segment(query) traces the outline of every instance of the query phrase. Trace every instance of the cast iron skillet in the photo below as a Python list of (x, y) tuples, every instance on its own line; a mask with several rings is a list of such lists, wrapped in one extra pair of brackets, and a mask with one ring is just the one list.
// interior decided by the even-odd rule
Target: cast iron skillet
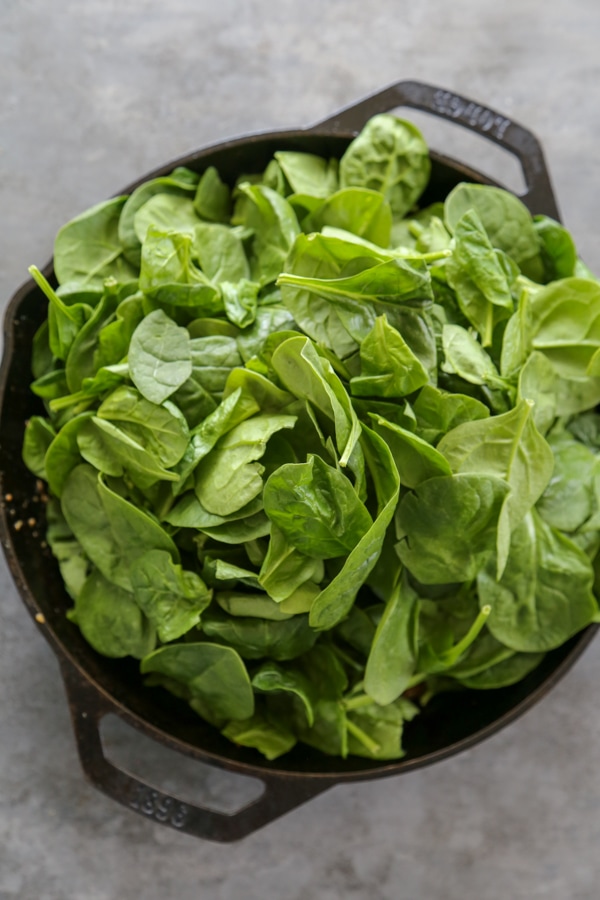
[[(11, 300), (5, 316), (5, 349), (0, 376), (0, 535), (9, 567), (24, 602), (58, 657), (65, 683), (81, 763), (87, 777), (99, 789), (126, 806), (155, 821), (199, 837), (225, 842), (243, 837), (335, 784), (394, 775), (436, 762), (476, 744), (508, 724), (546, 694), (576, 660), (595, 635), (595, 625), (547, 656), (541, 666), (516, 686), (492, 691), (470, 691), (443, 695), (432, 702), (405, 731), (406, 757), (396, 762), (330, 758), (301, 744), (285, 757), (269, 763), (255, 750), (235, 747), (191, 711), (188, 706), (160, 689), (143, 689), (135, 662), (102, 658), (83, 641), (79, 631), (63, 615), (70, 604), (50, 552), (43, 545), (43, 504), (36, 493), (36, 482), (20, 460), (25, 418), (42, 411), (38, 400), (28, 391), (31, 338), (46, 315), (46, 301), (31, 280), (25, 283)], [(372, 115), (402, 106), (412, 107), (455, 122), (489, 139), (515, 155), (522, 167), (527, 187), (523, 200), (532, 212), (559, 217), (540, 144), (529, 131), (496, 112), (442, 89), (415, 82), (399, 82), (307, 129), (253, 135), (223, 142), (167, 164), (119, 193), (129, 193), (137, 184), (184, 164), (198, 171), (215, 164), (223, 177), (232, 181), (241, 172), (261, 171), (278, 148), (338, 156)], [(116, 714), (139, 731), (192, 758), (259, 779), (265, 784), (261, 797), (231, 816), (172, 798), (117, 767), (104, 756), (98, 728), (107, 713)], [(460, 181), (492, 183), (487, 177), (449, 158), (433, 152), (432, 177), (423, 203), (440, 200)], [(52, 278), (52, 264), (47, 264), (45, 275)]]

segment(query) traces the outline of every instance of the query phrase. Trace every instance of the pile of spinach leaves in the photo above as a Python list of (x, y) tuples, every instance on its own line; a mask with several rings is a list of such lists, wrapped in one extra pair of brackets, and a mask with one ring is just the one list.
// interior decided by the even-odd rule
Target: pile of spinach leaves
[(339, 161), (298, 152), (278, 151), (263, 173), (244, 175), (231, 187), (210, 167), (200, 175), (183, 167), (86, 211), (61, 229), (55, 243), (56, 290), (33, 266), (30, 271), (48, 300), (48, 317), (33, 341), (33, 390), (48, 411), (26, 425), (23, 454), (29, 469), (48, 484), (47, 537), (74, 605), (69, 616), (100, 655), (137, 658), (149, 685), (167, 688), (233, 741), (275, 758), (301, 741), (326, 753), (388, 759), (402, 756), (402, 729), (428, 698), (447, 687), (489, 689), (513, 684), (598, 615), (594, 589), (600, 556), (600, 284), (578, 259), (570, 234), (554, 220), (530, 214), (516, 197), (495, 187), (460, 183), (441, 204), (417, 206), (431, 173), (427, 147), (416, 127), (389, 114), (373, 117)]

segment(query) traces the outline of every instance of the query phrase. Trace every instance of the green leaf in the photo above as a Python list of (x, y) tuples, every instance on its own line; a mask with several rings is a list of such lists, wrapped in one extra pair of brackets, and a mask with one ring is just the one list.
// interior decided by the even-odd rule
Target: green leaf
[(211, 608), (202, 617), (202, 629), (208, 637), (234, 648), (246, 659), (255, 659), (270, 658), (277, 661), (286, 661), (301, 656), (312, 647), (317, 638), (316, 633), (309, 627), (307, 615), (295, 615), (288, 619), (277, 621), (252, 617), (235, 617), (229, 616), (217, 609)]
[(207, 642), (168, 645), (159, 649), (142, 659), (141, 668), (142, 674), (157, 673), (186, 686), (190, 693), (193, 708), (210, 722), (225, 722), (230, 719), (241, 720), (249, 718), (254, 713), (254, 698), (249, 677), (242, 659), (233, 648)]
[(388, 324), (386, 316), (382, 315), (376, 318), (373, 328), (367, 335), (360, 345), (361, 375), (350, 380), (351, 393), (358, 396), (391, 397), (402, 397), (413, 392), (428, 382), (428, 373), (397, 330)]
[(445, 266), (449, 284), (456, 292), (459, 306), (465, 316), (479, 333), (484, 347), (491, 346), (495, 327), (501, 321), (513, 313), (513, 301), (507, 274), (492, 245), (475, 210), (468, 210), (454, 225), (454, 251)]
[(430, 164), (428, 149), (421, 133), (413, 124), (388, 114), (373, 116), (346, 150), (340, 162), (340, 183), (342, 187), (359, 186), (380, 191), (389, 202), (395, 217), (400, 218), (406, 214), (418, 199), (426, 186), (429, 178)]
[(75, 621), (87, 642), (99, 653), (105, 656), (116, 658), (130, 656), (140, 659), (152, 651), (156, 643), (156, 634), (153, 626), (128, 592), (105, 579), (98, 570), (93, 570), (83, 585), (77, 597), (75, 608)]
[(40, 416), (32, 416), (26, 423), (23, 442), (22, 455), (23, 460), (28, 469), (39, 478), (47, 479), (45, 464), (46, 454), (57, 433), (48, 420)]
[(467, 581), (476, 577), (480, 569), (495, 552), (497, 540), (498, 524), (503, 505), (510, 489), (506, 482), (497, 477), (477, 474), (459, 474), (450, 476), (432, 478), (418, 486), (413, 493), (406, 494), (400, 502), (396, 516), (397, 535), (400, 541), (397, 548), (401, 561), (422, 584), (442, 584)]
[(476, 212), (493, 247), (507, 253), (519, 267), (524, 275), (538, 282), (543, 280), (544, 270), (541, 253), (541, 241), (533, 223), (531, 215), (522, 202), (512, 194), (502, 189), (486, 185), (461, 183), (452, 190), (445, 200), (445, 223), (453, 234), (457, 224), (464, 214), (471, 210)]
[(192, 373), (190, 341), (187, 330), (180, 327), (161, 310), (155, 310), (145, 317), (133, 334), (129, 351), (129, 368), (132, 380), (145, 399), (153, 403), (160, 404), (185, 383)]
[(346, 555), (352, 550), (372, 525), (371, 517), (346, 476), (316, 456), (311, 456), (306, 463), (281, 465), (267, 480), (264, 490), (265, 511), (273, 523), (280, 529), (291, 544), (306, 555), (318, 559), (327, 559)]
[(501, 578), (496, 580), (492, 563), (479, 573), (478, 580), (480, 602), (492, 606), (492, 612), (488, 620), (488, 628), (497, 640), (514, 650), (528, 653), (543, 652), (559, 646), (591, 622), (598, 611), (592, 589), (594, 578), (593, 569), (587, 555), (565, 536), (549, 526), (533, 510), (513, 534), (506, 568)]
[(263, 485), (262, 475), (264, 468), (258, 461), (265, 452), (269, 438), (279, 430), (292, 428), (296, 421), (296, 416), (275, 415), (271, 416), (255, 416), (242, 422), (231, 429), (199, 463), (195, 472), (195, 488), (198, 499), (209, 512), (225, 516), (243, 507), (262, 491)]
[(400, 484), (397, 470), (387, 444), (374, 432), (363, 426), (362, 444), (370, 473), (374, 480), (378, 506), (378, 514), (371, 526), (348, 555), (342, 568), (312, 603), (310, 614), (310, 625), (318, 631), (331, 628), (340, 622), (351, 608), (359, 589), (365, 582), (374, 567), (382, 548), (387, 529), (392, 519), (398, 500)]
[(364, 683), (365, 692), (378, 704), (385, 705), (393, 702), (406, 690), (415, 671), (416, 657), (416, 609), (417, 595), (404, 577), (389, 599), (375, 633), (366, 664)]
[(148, 551), (136, 559), (133, 564), (131, 578), (135, 601), (156, 628), (159, 640), (164, 643), (175, 640), (185, 634), (199, 623), (201, 615), (211, 600), (212, 593), (197, 574), (174, 563), (169, 552), (157, 549)]
[(76, 282), (87, 287), (102, 286), (106, 278), (113, 277), (118, 281), (124, 282), (137, 278), (137, 268), (126, 259), (125, 248), (119, 237), (119, 220), (127, 197), (121, 196), (95, 205), (63, 226), (56, 235), (54, 246), (54, 270), (60, 284)]

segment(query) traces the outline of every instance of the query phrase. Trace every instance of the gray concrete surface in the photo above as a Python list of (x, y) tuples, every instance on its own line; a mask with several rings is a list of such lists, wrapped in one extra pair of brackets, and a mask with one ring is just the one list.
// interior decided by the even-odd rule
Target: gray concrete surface
[[(2, 0), (0, 7), (0, 300), (4, 305), (32, 262), (42, 264), (50, 254), (54, 232), (65, 220), (157, 164), (212, 141), (255, 130), (307, 124), (397, 79), (418, 78), (461, 92), (529, 126), (543, 142), (563, 216), (589, 265), (599, 270), (600, 5), (589, 0), (543, 3), (538, 0), (418, 0), (302, 0), (219, 0), (128, 0), (62, 0)], [(597, 642), (551, 695), (514, 725), (471, 751), (432, 768), (397, 778), (333, 789), (235, 846), (201, 842), (145, 821), (96, 792), (84, 781), (77, 760), (56, 660), (23, 609), (3, 561), (0, 568), (0, 900), (279, 900), (539, 900), (592, 900), (600, 893), (600, 777), (598, 766), (600, 743), (600, 648)], [(211, 801), (227, 806), (254, 790), (252, 785), (203, 766), (169, 763), (170, 769)], [(141, 747), (113, 723), (106, 738), (115, 755), (142, 755), (149, 772), (166, 769), (158, 751)], [(462, 155), (460, 135), (438, 140)], [(480, 164), (496, 166), (496, 156), (476, 148)]]

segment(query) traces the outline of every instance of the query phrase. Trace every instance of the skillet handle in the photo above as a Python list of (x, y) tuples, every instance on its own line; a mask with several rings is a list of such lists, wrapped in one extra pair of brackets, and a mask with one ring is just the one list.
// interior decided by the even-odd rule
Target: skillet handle
[(80, 761), (85, 774), (93, 786), (126, 807), (155, 822), (196, 837), (224, 843), (238, 840), (250, 834), (330, 787), (331, 781), (312, 783), (283, 776), (268, 775), (264, 781), (264, 791), (257, 799), (233, 814), (224, 813), (180, 800), (157, 789), (116, 766), (105, 757), (99, 731), (101, 720), (108, 713), (120, 714), (117, 706), (101, 695), (74, 667), (69, 661), (63, 658), (60, 663), (68, 698)]
[(543, 213), (558, 220), (559, 214), (543, 152), (539, 141), (529, 130), (491, 109), (445, 89), (415, 81), (402, 81), (388, 87), (341, 110), (330, 117), (310, 127), (308, 132), (358, 132), (372, 116), (403, 106), (418, 109), (460, 125), (492, 141), (517, 157), (523, 170), (527, 190), (521, 199), (533, 214)]

